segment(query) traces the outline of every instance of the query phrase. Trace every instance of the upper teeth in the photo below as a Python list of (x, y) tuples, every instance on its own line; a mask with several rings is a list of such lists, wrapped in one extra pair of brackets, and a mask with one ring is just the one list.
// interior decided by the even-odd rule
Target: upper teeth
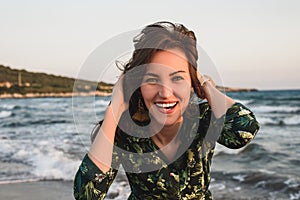
[(175, 106), (176, 104), (176, 102), (172, 103), (156, 103), (157, 106), (160, 107), (166, 108)]

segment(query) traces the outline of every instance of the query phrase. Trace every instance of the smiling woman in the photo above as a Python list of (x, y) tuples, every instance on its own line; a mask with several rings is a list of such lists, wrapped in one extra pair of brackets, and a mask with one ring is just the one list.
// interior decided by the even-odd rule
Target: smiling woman
[[(197, 71), (197, 63), (198, 55), (196, 47), (196, 39), (194, 33), (182, 25), (168, 22), (159, 22), (145, 27), (140, 34), (134, 39), (135, 49), (132, 57), (124, 67), (123, 74), (115, 86), (110, 104), (106, 110), (104, 118), (99, 124), (95, 133), (90, 151), (84, 158), (74, 180), (74, 195), (76, 199), (104, 199), (108, 190), (116, 175), (120, 164), (124, 167), (132, 191), (128, 199), (212, 199), (212, 195), (209, 190), (211, 160), (213, 155), (216, 142), (233, 149), (243, 147), (253, 139), (259, 129), (259, 125), (251, 111), (243, 105), (236, 102), (215, 88), (214, 82)], [(194, 96), (208, 101), (193, 101)]]

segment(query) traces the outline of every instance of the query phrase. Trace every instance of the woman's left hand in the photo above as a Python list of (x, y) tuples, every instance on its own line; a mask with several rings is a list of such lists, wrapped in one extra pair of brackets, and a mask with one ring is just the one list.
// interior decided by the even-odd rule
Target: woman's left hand
[(200, 84), (200, 88), (204, 94), (204, 95), (212, 109), (213, 112), (216, 118), (218, 118), (225, 114), (228, 108), (232, 106), (234, 104), (234, 100), (221, 92), (216, 88), (216, 85), (214, 81), (209, 76), (198, 73), (198, 77)]
[(216, 86), (216, 85), (214, 81), (210, 76), (201, 74), (199, 71), (197, 74), (198, 79), (200, 83), (200, 88), (203, 92), (206, 99), (207, 99), (207, 98), (209, 94), (209, 90), (207, 86), (207, 84), (211, 84), (209, 85), (212, 86), (214, 89)]

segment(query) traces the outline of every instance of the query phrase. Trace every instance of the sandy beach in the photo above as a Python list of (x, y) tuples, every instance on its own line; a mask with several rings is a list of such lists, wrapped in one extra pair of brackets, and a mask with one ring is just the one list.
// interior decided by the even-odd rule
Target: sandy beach
[[(41, 181), (37, 182), (27, 182), (19, 183), (1, 184), (0, 189), (0, 199), (25, 200), (70, 200), (74, 199), (73, 194), (73, 182), (69, 181)], [(213, 192), (215, 200), (264, 200), (269, 199), (259, 194), (254, 197), (249, 197), (252, 195), (241, 191), (236, 191), (236, 195), (230, 192), (229, 194), (227, 190), (214, 190)], [(115, 187), (114, 191), (109, 192), (106, 198), (107, 200), (112, 199), (119, 199), (124, 198), (124, 195), (119, 196), (116, 190), (121, 190), (116, 188)], [(118, 185), (122, 188), (123, 186)]]
[(33, 182), (2, 184), (1, 183), (0, 190), (0, 199), (25, 200), (66, 200), (74, 199), (73, 194), (73, 190), (72, 185), (74, 184), (70, 181), (66, 182), (67, 181), (44, 181), (40, 182)]

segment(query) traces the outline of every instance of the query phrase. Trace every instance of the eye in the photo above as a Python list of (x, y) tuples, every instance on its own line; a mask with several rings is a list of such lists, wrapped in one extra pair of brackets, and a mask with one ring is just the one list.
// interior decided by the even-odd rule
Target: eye
[(172, 76), (172, 81), (178, 81), (183, 80), (185, 79), (181, 76), (174, 76), (173, 78)]
[(157, 78), (147, 78), (147, 79), (143, 81), (146, 83), (154, 84), (158, 82)]

